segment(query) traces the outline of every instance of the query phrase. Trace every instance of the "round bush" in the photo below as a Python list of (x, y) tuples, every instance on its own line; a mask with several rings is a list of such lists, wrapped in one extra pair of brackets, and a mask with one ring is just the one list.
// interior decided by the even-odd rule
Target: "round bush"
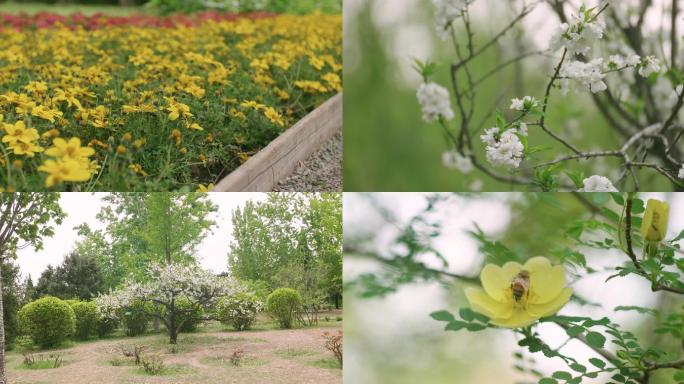
[(47, 296), (25, 305), (19, 312), (19, 318), (20, 326), (23, 332), (31, 337), (36, 344), (43, 348), (54, 346), (61, 343), (74, 334), (76, 326), (76, 317), (73, 309), (64, 301), (54, 297)]
[(289, 288), (278, 288), (268, 296), (266, 306), (267, 312), (277, 320), (281, 328), (292, 328), (295, 319), (296, 313), (299, 309), (302, 303), (302, 299), (300, 295), (296, 290)]
[(242, 292), (230, 297), (222, 298), (217, 305), (216, 316), (223, 323), (227, 325), (231, 325), (238, 331), (248, 330), (256, 319), (258, 312), (262, 310), (263, 304), (254, 293)]
[(78, 339), (83, 340), (87, 339), (96, 332), (99, 318), (96, 305), (94, 302), (85, 302), (74, 300), (67, 301), (73, 310), (76, 317), (76, 326), (75, 337)]

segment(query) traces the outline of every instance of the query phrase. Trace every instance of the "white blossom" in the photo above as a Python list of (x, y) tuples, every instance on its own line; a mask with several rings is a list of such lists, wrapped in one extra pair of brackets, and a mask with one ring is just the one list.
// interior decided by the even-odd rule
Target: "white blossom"
[(520, 135), (524, 136), (528, 136), (528, 127), (526, 123), (520, 121), (518, 131)]
[(636, 66), (641, 63), (641, 58), (639, 55), (635, 54), (630, 54), (632, 55), (628, 55), (625, 59), (625, 64), (629, 66)]
[(619, 191), (615, 188), (610, 180), (603, 176), (595, 175), (590, 177), (583, 180), (584, 187), (578, 191), (580, 192), (617, 192)]
[(450, 33), (451, 27), (454, 21), (461, 16), (463, 12), (473, 0), (432, 0), (435, 8), (435, 22), (439, 36), (443, 39), (447, 39)]
[(571, 81), (576, 91), (590, 91), (594, 93), (600, 92), (606, 90), (607, 86), (603, 80), (606, 75), (602, 73), (603, 63), (603, 59), (596, 59), (588, 63), (577, 61), (572, 61), (563, 66), (559, 74), (561, 78), (561, 90), (563, 94), (567, 93), (570, 87)]
[(678, 177), (680, 179), (684, 179), (684, 166), (681, 166), (683, 167), (679, 170)]
[(417, 92), (417, 97), (422, 109), (424, 121), (431, 123), (442, 117), (448, 120), (453, 119), (454, 115), (449, 98), (449, 93), (447, 89), (435, 83), (430, 82), (421, 84)]
[(531, 96), (526, 96), (521, 99), (515, 98), (511, 100), (511, 104), (510, 109), (513, 110), (524, 111), (528, 111), (533, 109), (539, 107), (540, 103), (537, 99)]
[(524, 146), (517, 135), (516, 129), (510, 129), (500, 134), (500, 129), (495, 127), (486, 130), (484, 135), (480, 135), (482, 140), (487, 146), (486, 151), (487, 158), (490, 163), (495, 166), (502, 166), (510, 168), (517, 168), (523, 159), (524, 153)]
[(570, 23), (562, 23), (551, 39), (550, 47), (554, 52), (564, 47), (572, 55), (579, 54), (586, 55), (589, 51), (594, 42), (600, 40), (603, 36), (604, 30), (604, 26), (596, 20), (582, 14), (574, 16)]
[(442, 159), (443, 165), (447, 168), (451, 170), (457, 170), (464, 174), (470, 173), (473, 169), (473, 165), (470, 157), (464, 156), (454, 150), (449, 151), (445, 151), (442, 155)]
[(655, 56), (646, 56), (639, 67), (638, 74), (644, 77), (649, 77), (651, 74), (660, 72), (661, 69), (659, 61)]

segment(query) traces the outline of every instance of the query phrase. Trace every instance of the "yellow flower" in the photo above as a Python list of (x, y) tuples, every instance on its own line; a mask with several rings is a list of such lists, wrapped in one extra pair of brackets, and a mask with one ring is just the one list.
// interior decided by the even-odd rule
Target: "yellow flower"
[(148, 173), (144, 171), (143, 167), (139, 164), (131, 164), (130, 166), (129, 164), (129, 169), (131, 169), (134, 173), (139, 174), (144, 177), (148, 177), (149, 175)]
[(549, 260), (544, 257), (535, 257), (530, 259), (523, 265), (516, 262), (509, 262), (500, 267), (493, 264), (487, 264), (483, 269), (480, 276), (483, 288), (466, 288), (465, 294), (473, 310), (489, 317), (492, 324), (502, 327), (513, 328), (525, 327), (532, 324), (540, 318), (553, 315), (567, 303), (572, 293), (572, 289), (565, 286), (565, 273), (562, 265), (552, 266)]
[(26, 90), (33, 93), (40, 94), (45, 93), (48, 89), (47, 85), (45, 82), (39, 81), (31, 81), (23, 88)]
[(27, 129), (23, 121), (18, 121), (14, 124), (3, 124), (4, 129), (6, 133), (1, 142), (12, 144), (17, 142), (30, 143), (37, 140), (39, 137), (38, 131), (35, 129)]
[(172, 102), (171, 105), (165, 109), (170, 112), (168, 116), (170, 120), (174, 121), (181, 117), (190, 117), (194, 116), (190, 111), (189, 106), (185, 104), (176, 102)]
[(47, 160), (37, 169), (48, 174), (45, 185), (49, 188), (64, 181), (79, 182), (83, 182), (89, 180), (91, 177), (91, 173), (89, 170), (89, 163), (85, 163), (67, 158), (56, 160)]
[(53, 141), (53, 147), (49, 148), (45, 153), (46, 155), (58, 158), (68, 158), (78, 160), (92, 156), (95, 152), (93, 148), (87, 147), (81, 147), (81, 142), (79, 138), (70, 138), (68, 141), (62, 138), (55, 138)]
[(31, 113), (32, 115), (49, 121), (54, 123), (56, 117), (60, 117), (64, 114), (58, 110), (48, 109), (47, 107), (40, 105), (42, 106), (37, 106), (32, 109)]
[(211, 184), (210, 184), (206, 186), (202, 184), (199, 184), (196, 192), (202, 193), (206, 193), (210, 192), (214, 190), (215, 186), (212, 182)]
[(132, 134), (128, 132), (127, 132), (122, 136), (122, 140), (127, 141), (133, 140), (132, 139)]
[(661, 242), (665, 236), (667, 231), (669, 212), (669, 206), (667, 202), (651, 199), (647, 200), (647, 206), (642, 220), (641, 231), (643, 237), (645, 241), (654, 242)]
[(34, 157), (35, 154), (44, 151), (44, 148), (39, 146), (34, 143), (16, 142), (10, 144), (10, 147), (16, 155), (24, 155), (28, 157)]
[(281, 127), (285, 127), (285, 123), (281, 115), (275, 109), (271, 107), (267, 107), (264, 111), (264, 115), (273, 123)]

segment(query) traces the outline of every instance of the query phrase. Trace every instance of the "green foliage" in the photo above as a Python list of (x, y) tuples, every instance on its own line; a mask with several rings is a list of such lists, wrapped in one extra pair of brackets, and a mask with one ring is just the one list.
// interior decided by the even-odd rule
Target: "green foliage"
[(305, 297), (321, 297), (337, 307), (341, 306), (342, 292), (342, 207), (341, 194), (335, 193), (307, 194), (269, 194), (266, 201), (255, 203), (251, 201), (233, 212), (233, 240), (230, 245), (228, 260), (231, 272), (241, 281), (259, 280), (265, 282), (271, 290), (279, 286), (287, 286), (297, 289)]
[(122, 284), (126, 276), (131, 276), (137, 281), (144, 282), (146, 268), (151, 262), (178, 263), (193, 263), (197, 247), (211, 231), (216, 222), (209, 216), (218, 209), (204, 194), (188, 193), (125, 193), (108, 195), (103, 200), (105, 205), (97, 215), (98, 219), (106, 225), (106, 230), (93, 230), (83, 223), (78, 229), (81, 239), (76, 246), (76, 252), (94, 258), (102, 271), (105, 289), (114, 289)]
[(118, 319), (102, 316), (98, 316), (96, 328), (96, 333), (99, 338), (103, 338), (113, 333), (117, 328), (119, 324)]
[(82, 340), (85, 340), (96, 333), (98, 329), (99, 316), (97, 310), (96, 304), (90, 301), (86, 302), (74, 300), (68, 300), (67, 302), (73, 310), (75, 315), (76, 323), (75, 338)]
[(203, 322), (204, 312), (202, 308), (192, 304), (189, 300), (182, 298), (177, 300), (175, 304), (179, 314), (176, 317), (176, 322), (181, 324), (178, 332), (185, 333), (194, 332), (197, 330), (197, 326)]
[(56, 268), (49, 267), (43, 271), (35, 289), (37, 296), (52, 296), (67, 299), (91, 300), (104, 290), (104, 280), (101, 272), (101, 268), (93, 257), (83, 256), (75, 252), (71, 252), (64, 260), (61, 265)]
[(120, 310), (119, 316), (121, 320), (124, 331), (126, 335), (131, 337), (141, 335), (146, 332), (148, 323), (148, 317), (144, 310), (144, 304), (140, 302), (136, 302), (133, 306)]
[(222, 298), (217, 305), (216, 316), (222, 323), (233, 326), (234, 329), (240, 331), (248, 330), (256, 320), (257, 315), (263, 305), (258, 295), (250, 292), (240, 292), (233, 296)]
[(54, 297), (45, 297), (25, 305), (19, 312), (19, 321), (22, 331), (30, 336), (36, 344), (44, 348), (52, 347), (63, 342), (69, 337), (73, 335), (76, 329), (76, 318), (73, 310), (66, 302)]
[(19, 295), (19, 268), (12, 263), (5, 261), (0, 266), (0, 270), (1, 274), (3, 291), (2, 290), (3, 311), (2, 315), (4, 320), (5, 334), (5, 342), (8, 349), (13, 349), (14, 340), (19, 336), (19, 326), (17, 314), (21, 305), (22, 299)]
[(296, 317), (296, 313), (300, 308), (302, 303), (302, 299), (300, 295), (296, 290), (289, 288), (278, 288), (268, 296), (266, 306), (267, 312), (277, 320), (281, 328), (292, 328)]

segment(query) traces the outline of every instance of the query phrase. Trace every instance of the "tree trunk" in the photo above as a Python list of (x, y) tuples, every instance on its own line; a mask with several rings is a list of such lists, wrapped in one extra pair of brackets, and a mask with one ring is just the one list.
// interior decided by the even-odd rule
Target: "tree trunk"
[(5, 335), (4, 318), (3, 297), (2, 293), (3, 291), (1, 275), (1, 268), (0, 270), (0, 384), (5, 384), (7, 383), (5, 371)]

